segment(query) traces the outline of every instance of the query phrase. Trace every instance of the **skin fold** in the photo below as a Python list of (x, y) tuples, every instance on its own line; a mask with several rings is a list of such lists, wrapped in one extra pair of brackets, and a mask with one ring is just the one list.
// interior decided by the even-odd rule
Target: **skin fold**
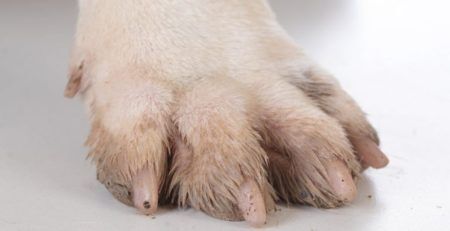
[(322, 208), (334, 208), (351, 202), (357, 194), (356, 183), (362, 170), (368, 167), (381, 168), (388, 164), (388, 159), (380, 150), (378, 136), (361, 109), (341, 87), (335, 78), (308, 59), (278, 24), (266, 1), (160, 0), (79, 0), (79, 16), (68, 81), (65, 93), (67, 97), (81, 96), (88, 109), (91, 123), (91, 132), (85, 144), (90, 148), (89, 156), (97, 166), (98, 179), (121, 202), (135, 207), (144, 214), (155, 214), (159, 202), (163, 201), (197, 209), (215, 217), (226, 220), (246, 220), (253, 226), (263, 225), (269, 212), (274, 210), (276, 201), (305, 204)]

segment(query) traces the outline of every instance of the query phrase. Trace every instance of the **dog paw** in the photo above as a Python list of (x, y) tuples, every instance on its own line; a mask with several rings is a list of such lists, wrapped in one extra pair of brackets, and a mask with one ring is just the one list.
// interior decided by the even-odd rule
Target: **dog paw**
[[(342, 89), (334, 78), (313, 64), (271, 23), (266, 23), (271, 17), (267, 10), (256, 2), (250, 1), (246, 7), (259, 10), (257, 14), (250, 14), (253, 10), (239, 12), (239, 17), (228, 17), (222, 13), (222, 2), (198, 6), (206, 16), (198, 19), (188, 14), (182, 21), (172, 8), (164, 14), (149, 1), (115, 2), (116, 7), (96, 1), (82, 1), (81, 11), (70, 76), (65, 93), (67, 97), (82, 95), (90, 114), (91, 131), (86, 143), (90, 150), (89, 156), (97, 166), (98, 179), (121, 202), (135, 207), (146, 215), (157, 212), (158, 202), (162, 200), (197, 209), (217, 218), (228, 220), (245, 220), (256, 227), (265, 223), (268, 212), (274, 210), (276, 201), (281, 200), (324, 208), (333, 208), (351, 202), (357, 194), (356, 182), (361, 171), (367, 167), (381, 168), (388, 164), (388, 159), (380, 150), (378, 136), (355, 101)], [(164, 5), (158, 2), (163, 7), (182, 7), (177, 4)], [(235, 9), (238, 5), (231, 4), (229, 9)]]
[[(192, 207), (215, 217), (227, 220), (246, 220), (255, 227), (265, 223), (267, 213), (275, 208), (275, 202), (279, 199), (290, 202), (307, 204), (324, 208), (333, 208), (350, 202), (357, 196), (356, 182), (361, 171), (361, 163), (377, 167), (383, 164), (376, 158), (371, 159), (364, 156), (383, 155), (379, 150), (374, 130), (366, 123), (368, 130), (362, 130), (360, 125), (344, 124), (342, 118), (332, 114), (335, 110), (321, 108), (316, 99), (296, 85), (282, 79), (273, 82), (262, 81), (249, 86), (231, 78), (219, 78), (198, 80), (193, 86), (178, 89), (155, 81), (129, 78), (124, 80), (101, 82), (89, 87), (90, 104), (92, 119), (92, 129), (87, 144), (91, 149), (90, 156), (97, 165), (98, 178), (115, 197), (122, 202), (134, 206), (146, 215), (156, 211), (163, 185), (167, 186), (163, 198), (184, 207)], [(357, 127), (366, 133), (351, 133), (350, 127)], [(358, 120), (343, 118), (349, 123), (367, 121), (363, 117)], [(358, 148), (354, 140), (367, 142)], [(355, 111), (348, 111), (348, 115), (355, 116)]]

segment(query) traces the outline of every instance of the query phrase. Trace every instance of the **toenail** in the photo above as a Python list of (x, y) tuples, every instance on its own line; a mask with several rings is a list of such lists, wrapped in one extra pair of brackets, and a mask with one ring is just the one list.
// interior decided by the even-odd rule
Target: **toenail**
[(303, 192), (300, 193), (301, 200), (302, 199), (304, 199), (308, 197), (308, 193), (303, 191)]

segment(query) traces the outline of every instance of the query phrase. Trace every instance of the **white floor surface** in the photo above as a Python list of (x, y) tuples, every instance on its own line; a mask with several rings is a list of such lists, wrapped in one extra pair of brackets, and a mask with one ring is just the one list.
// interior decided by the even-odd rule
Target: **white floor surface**
[[(390, 156), (391, 164), (384, 170), (368, 170), (359, 184), (360, 190), (358, 199), (351, 205), (341, 209), (323, 210), (300, 206), (285, 208), (271, 216), (263, 230), (374, 230), (450, 230), (450, 3), (445, 0), (273, 0), (272, 2), (281, 22), (311, 56), (338, 77), (345, 88), (357, 99), (379, 131), (385, 152)], [(226, 222), (214, 219), (194, 210), (173, 210), (161, 209), (155, 217), (140, 216), (134, 210), (117, 202), (95, 178), (94, 168), (85, 158), (86, 151), (83, 142), (88, 132), (88, 122), (80, 101), (63, 99), (62, 94), (65, 85), (69, 50), (72, 40), (76, 15), (76, 1), (50, 0), (0, 0), (0, 230), (67, 231), (103, 230), (107, 231), (126, 230), (249, 230), (247, 224), (240, 222)]]

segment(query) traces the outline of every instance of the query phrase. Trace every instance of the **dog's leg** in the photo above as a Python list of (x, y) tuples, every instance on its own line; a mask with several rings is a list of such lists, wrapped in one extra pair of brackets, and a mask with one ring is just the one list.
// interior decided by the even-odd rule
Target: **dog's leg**
[(122, 202), (135, 206), (148, 215), (157, 209), (158, 193), (163, 183), (168, 186), (173, 200), (182, 205), (191, 206), (218, 218), (234, 220), (245, 219), (256, 226), (264, 223), (267, 211), (273, 208), (275, 197), (266, 175), (268, 168), (270, 172), (270, 181), (283, 199), (323, 207), (336, 207), (352, 200), (356, 194), (355, 183), (361, 167), (358, 158), (365, 165), (382, 168), (388, 161), (378, 148), (378, 138), (360, 109), (332, 78), (311, 64), (305, 65), (308, 61), (277, 24), (265, 1), (122, 1), (80, 0), (80, 14), (70, 79), (66, 89), (66, 96), (72, 97), (79, 91), (90, 109), (92, 128), (87, 144), (91, 149), (90, 156), (97, 165), (99, 180)]

